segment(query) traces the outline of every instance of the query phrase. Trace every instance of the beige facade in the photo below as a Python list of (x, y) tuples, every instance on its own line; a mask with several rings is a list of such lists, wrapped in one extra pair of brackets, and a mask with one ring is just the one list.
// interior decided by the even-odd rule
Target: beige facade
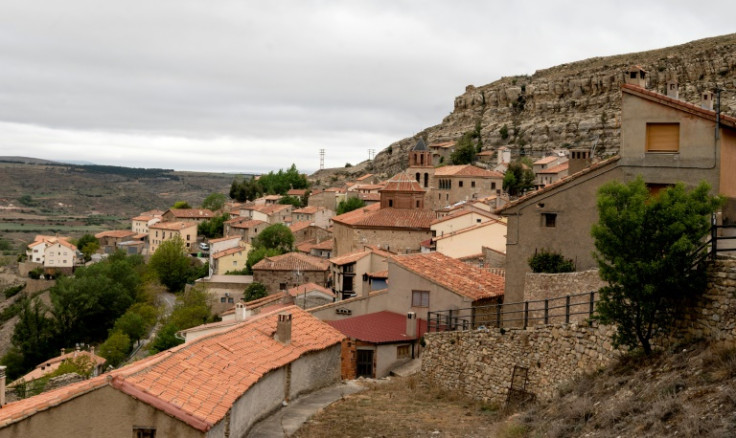
[(386, 252), (369, 248), (365, 250), (347, 254), (343, 256), (330, 259), (330, 267), (333, 289), (339, 298), (344, 299), (354, 296), (367, 296), (371, 289), (367, 281), (364, 281), (364, 276), (370, 273), (387, 270), (388, 266), (387, 260), (391, 255)]
[(480, 256), (483, 252), (483, 247), (489, 248), (498, 252), (505, 253), (506, 249), (506, 243), (507, 227), (505, 223), (497, 220), (490, 220), (452, 232), (433, 238), (436, 251), (454, 258), (463, 258), (473, 256)]
[(150, 226), (161, 221), (161, 218), (158, 216), (147, 216), (143, 215), (132, 218), (131, 223), (131, 229), (134, 233), (139, 234), (144, 234), (148, 235)]
[(181, 238), (185, 245), (185, 251), (191, 252), (196, 250), (195, 245), (197, 241), (197, 223), (192, 221), (190, 222), (160, 222), (149, 227), (149, 234), (148, 238), (149, 244), (149, 254), (153, 254), (164, 241), (172, 239), (177, 236)]
[(293, 210), (292, 215), (292, 222), (300, 222), (304, 221), (312, 223), (317, 227), (328, 228), (331, 224), (331, 219), (334, 215), (334, 211), (323, 207), (307, 207)]
[(335, 245), (333, 255), (342, 255), (359, 250), (367, 245), (375, 245), (386, 251), (405, 253), (421, 252), (421, 242), (431, 238), (431, 232), (428, 227), (425, 229), (403, 229), (400, 227), (385, 227), (381, 228), (377, 227), (353, 227), (336, 222), (333, 228), (333, 234), (335, 241)]

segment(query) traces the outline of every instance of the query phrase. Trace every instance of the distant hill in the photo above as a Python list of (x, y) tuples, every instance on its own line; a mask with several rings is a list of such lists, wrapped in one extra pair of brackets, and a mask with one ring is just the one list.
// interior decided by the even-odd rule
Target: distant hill
[[(680, 98), (697, 104), (701, 90), (712, 89), (717, 84), (727, 89), (736, 90), (736, 33), (650, 51), (587, 59), (540, 70), (531, 75), (503, 77), (489, 84), (478, 86), (468, 85), (463, 94), (455, 98), (452, 112), (438, 124), (427, 128), (413, 136), (395, 142), (379, 153), (372, 162), (364, 162), (347, 169), (328, 169), (313, 174), (312, 179), (328, 185), (334, 176), (357, 175), (367, 172), (390, 175), (407, 168), (407, 152), (421, 136), (429, 143), (456, 140), (479, 123), (484, 149), (507, 145), (515, 155), (522, 152), (535, 158), (555, 148), (596, 146), (597, 155), (607, 155), (617, 153), (620, 143), (620, 86), (624, 79), (624, 73), (631, 65), (641, 65), (649, 74), (649, 88), (664, 93), (665, 81), (676, 78), (680, 85)], [(736, 115), (736, 95), (730, 92), (722, 102), (723, 113)], [(500, 131), (505, 124), (509, 134), (507, 139), (502, 138)]]
[(54, 161), (36, 158), (27, 157), (9, 156), (0, 156), (0, 162), (16, 163), (35, 164), (60, 164)]

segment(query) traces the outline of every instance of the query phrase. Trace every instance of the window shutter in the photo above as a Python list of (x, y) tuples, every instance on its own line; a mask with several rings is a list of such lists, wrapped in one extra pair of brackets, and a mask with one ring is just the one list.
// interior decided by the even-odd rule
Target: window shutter
[(660, 124), (647, 124), (647, 152), (679, 152), (679, 123), (662, 123)]

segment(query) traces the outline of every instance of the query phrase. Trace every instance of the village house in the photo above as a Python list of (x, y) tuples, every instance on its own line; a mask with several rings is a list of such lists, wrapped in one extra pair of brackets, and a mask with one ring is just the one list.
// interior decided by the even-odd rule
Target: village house
[(45, 274), (54, 275), (60, 273), (67, 275), (71, 275), (75, 266), (78, 262), (78, 252), (77, 247), (69, 242), (66, 237), (36, 235), (33, 242), (28, 245), (26, 252), (28, 261), (43, 267)]
[(392, 256), (390, 253), (374, 248), (369, 247), (361, 251), (357, 251), (329, 259), (333, 286), (333, 290), (340, 299), (346, 299), (360, 295), (366, 295), (371, 288), (366, 278), (369, 273), (387, 270), (388, 266), (387, 259)]
[(591, 158), (589, 149), (571, 151), (570, 176), (505, 205), (499, 212), (508, 218), (506, 303), (523, 302), (525, 274), (530, 271), (527, 261), (537, 250), (545, 249), (558, 252), (574, 261), (579, 271), (597, 267), (593, 255), (594, 246), (590, 231), (592, 224), (597, 223), (596, 193), (603, 184), (614, 180), (625, 182), (641, 176), (653, 192), (681, 181), (691, 188), (703, 180), (710, 184), (713, 192), (724, 195), (726, 202), (723, 208), (722, 218), (725, 223), (731, 223), (736, 217), (736, 174), (732, 170), (736, 164), (736, 118), (724, 115), (717, 116), (709, 105), (710, 95), (705, 93), (706, 103), (703, 107), (682, 101), (675, 95), (666, 95), (645, 89), (640, 69), (635, 68), (626, 76), (629, 83), (622, 85), (621, 155), (610, 158), (586, 167)]
[(334, 240), (330, 238), (317, 243), (317, 239), (311, 239), (295, 245), (297, 251), (301, 253), (325, 259), (329, 259), (332, 254), (334, 244)]
[[(442, 141), (440, 142), (434, 142), (429, 144), (428, 147), (432, 154), (432, 164), (435, 166), (451, 163), (451, 154), (455, 151), (456, 141)], [(419, 140), (423, 142), (422, 138)]]
[(295, 221), (288, 226), (293, 235), (295, 244), (298, 245), (307, 241), (313, 241), (316, 243), (322, 242), (326, 240), (331, 240), (333, 236), (332, 233), (325, 228), (318, 226), (311, 222), (305, 221)]
[(310, 194), (307, 206), (322, 207), (336, 212), (338, 204), (346, 198), (346, 192), (345, 188), (332, 187), (322, 190), (315, 190)]
[(250, 244), (243, 242), (239, 236), (231, 236), (215, 239), (210, 239), (208, 242), (210, 247), (209, 258), (209, 276), (216, 275), (224, 275), (229, 271), (241, 271), (246, 267), (247, 255), (251, 248)]
[(199, 208), (199, 209), (192, 208), (188, 209), (178, 209), (172, 208), (163, 213), (162, 217), (162, 221), (175, 222), (173, 221), (182, 222), (193, 222), (198, 224), (204, 221), (213, 219), (216, 215), (211, 210)]
[(482, 257), (484, 246), (497, 252), (505, 254), (506, 250), (506, 241), (507, 227), (505, 222), (494, 215), (478, 211), (474, 209), (466, 209), (434, 221), (431, 227), (432, 231), (432, 249), (453, 258), (461, 259), (471, 257)]
[(288, 289), (287, 292), (291, 297), (295, 305), (303, 309), (307, 309), (334, 302), (336, 297), (334, 293), (329, 289), (314, 283), (307, 283)]
[(223, 223), (225, 237), (238, 237), (243, 241), (252, 244), (255, 237), (266, 228), (270, 225), (266, 222), (261, 220), (254, 220), (247, 217), (238, 217), (227, 221)]
[(331, 224), (331, 217), (334, 216), (334, 211), (321, 207), (308, 206), (301, 208), (292, 211), (292, 218), (293, 222), (308, 222), (313, 224), (318, 227), (327, 229)]
[(245, 290), (249, 285), (253, 283), (253, 275), (212, 275), (209, 277), (195, 280), (195, 285), (203, 288), (207, 293), (210, 299), (211, 310), (213, 314), (220, 315), (233, 307), (233, 305), (243, 299)]
[(535, 172), (536, 177), (535, 178), (534, 183), (537, 189), (541, 188), (547, 185), (552, 184), (569, 175), (569, 162), (566, 161), (553, 167), (548, 167), (537, 172)]
[(114, 253), (117, 249), (119, 243), (135, 240), (139, 236), (134, 231), (126, 230), (108, 230), (95, 234), (95, 238), (97, 238), (99, 243), (100, 249), (103, 253), (108, 254)]
[(288, 204), (251, 204), (240, 209), (240, 217), (255, 220), (259, 220), (269, 224), (286, 223), (291, 221), (291, 215), (293, 210), (293, 206)]
[(0, 436), (47, 438), (82, 436), (113, 438), (148, 437), (210, 438), (241, 437), (260, 419), (302, 394), (338, 382), (340, 378), (340, 351), (343, 334), (297, 307), (293, 306), (245, 320), (226, 332), (209, 335), (91, 379), (76, 383), (3, 406), (0, 410)]
[(161, 222), (154, 224), (149, 227), (149, 254), (153, 254), (163, 242), (174, 238), (177, 236), (185, 243), (185, 251), (190, 252), (195, 250), (194, 245), (197, 241), (197, 223), (192, 220), (187, 222)]
[(263, 284), (272, 293), (283, 291), (304, 283), (315, 283), (324, 287), (329, 286), (329, 261), (296, 252), (291, 252), (277, 256), (266, 257), (252, 266), (254, 281)]
[(333, 256), (339, 256), (360, 250), (369, 245), (373, 245), (385, 250), (404, 253), (419, 252), (421, 242), (431, 237), (430, 225), (435, 216), (433, 211), (424, 207), (424, 191), (412, 177), (405, 173), (399, 173), (389, 180), (381, 193), (381, 203), (376, 204), (333, 217), (333, 232), (335, 243)]
[(135, 217), (131, 221), (131, 229), (135, 234), (146, 235), (146, 237), (149, 233), (149, 226), (161, 221), (161, 216), (145, 215), (140, 215)]
[(359, 377), (374, 378), (382, 378), (388, 376), (392, 370), (419, 356), (420, 344), (420, 339), (426, 332), (427, 325), (425, 320), (417, 320), (415, 314), (411, 313), (406, 315), (387, 311), (383, 311), (365, 315), (357, 316), (336, 321), (327, 322), (347, 337), (342, 341), (341, 364), (342, 379), (354, 379)]
[(434, 172), (434, 184), (432, 192), (429, 196), (433, 204), (438, 207), (453, 204), (458, 202), (481, 198), (486, 196), (500, 193), (503, 185), (503, 174), (471, 165), (457, 165), (437, 168)]
[(76, 360), (83, 358), (87, 361), (91, 367), (91, 376), (96, 376), (102, 373), (104, 364), (107, 360), (97, 355), (93, 346), (89, 351), (80, 349), (78, 345), (75, 349), (71, 349), (67, 353), (65, 349), (61, 349), (61, 355), (48, 359), (38, 365), (31, 371), (9, 384), (7, 388), (14, 388), (24, 384), (30, 383), (35, 380), (51, 374), (59, 368), (64, 361), (71, 360)]

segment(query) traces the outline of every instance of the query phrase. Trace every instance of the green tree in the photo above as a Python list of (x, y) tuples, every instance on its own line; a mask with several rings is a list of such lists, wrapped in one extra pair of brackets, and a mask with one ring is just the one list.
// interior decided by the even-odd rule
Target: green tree
[(709, 186), (703, 182), (689, 193), (681, 182), (655, 195), (650, 194), (643, 180), (639, 177), (627, 184), (612, 182), (601, 187), (598, 193), (597, 204), (599, 220), (592, 228), (600, 277), (610, 284), (601, 289), (597, 310), (600, 321), (606, 324), (616, 324), (617, 330), (613, 340), (616, 345), (623, 345), (632, 349), (640, 346), (646, 354), (652, 353), (651, 339), (668, 331), (686, 304), (705, 289), (705, 273), (703, 264), (696, 261), (702, 256), (701, 243), (710, 230), (710, 216), (719, 206), (722, 200), (709, 194)]
[(520, 161), (516, 161), (509, 164), (508, 168), (504, 176), (503, 183), (503, 190), (513, 196), (517, 196), (521, 194), (525, 191), (534, 187), (533, 180), (534, 182), (535, 177), (534, 173), (529, 166)]
[(508, 127), (505, 123), (499, 130), (499, 134), (501, 135), (502, 140), (507, 140), (509, 136)]
[(455, 149), (450, 156), (451, 161), (453, 165), (471, 164), (475, 159), (477, 149), (472, 137), (465, 133), (457, 143)]
[(114, 331), (105, 342), (100, 345), (99, 350), (100, 356), (106, 359), (108, 364), (116, 367), (122, 363), (126, 358), (131, 349), (132, 345), (129, 336), (120, 331)]
[(150, 259), (149, 264), (158, 277), (160, 282), (171, 292), (177, 292), (183, 289), (188, 280), (190, 262), (188, 257), (185, 252), (185, 246), (184, 242), (178, 235), (173, 238), (162, 242)]
[(339, 215), (361, 208), (365, 206), (365, 202), (357, 197), (350, 197), (339, 202), (337, 208), (336, 214)]
[(291, 205), (295, 207), (296, 208), (300, 208), (304, 205), (302, 205), (302, 200), (300, 197), (296, 196), (292, 196), (286, 195), (288, 196), (283, 196), (278, 202), (279, 204), (286, 205)]
[(93, 235), (89, 234), (85, 234), (78, 240), (76, 245), (80, 251), (84, 254), (85, 261), (91, 260), (91, 256), (99, 249), (99, 242), (97, 238)]
[(116, 320), (113, 330), (115, 332), (121, 332), (128, 336), (131, 341), (136, 342), (140, 340), (147, 332), (147, 328), (141, 315), (135, 312), (128, 311)]
[(75, 373), (85, 378), (89, 378), (91, 375), (95, 365), (90, 357), (86, 355), (80, 355), (74, 358), (69, 358), (64, 360), (55, 371), (47, 375), (48, 379), (70, 373)]
[(277, 223), (266, 228), (254, 238), (252, 243), (254, 247), (262, 247), (272, 249), (276, 249), (283, 253), (293, 251), (294, 237), (290, 229), (284, 224)]
[(528, 263), (533, 272), (538, 273), (558, 273), (571, 272), (575, 271), (575, 265), (572, 259), (567, 259), (559, 253), (543, 249), (529, 258)]
[(202, 204), (202, 208), (208, 209), (214, 211), (219, 210), (223, 208), (227, 199), (226, 195), (219, 193), (212, 193), (203, 200)]
[(211, 219), (203, 221), (198, 224), (198, 234), (204, 236), (208, 238), (216, 238), (224, 236), (224, 223), (231, 218), (229, 213), (223, 213), (222, 215), (216, 216)]
[(276, 256), (282, 254), (280, 250), (273, 248), (257, 247), (253, 247), (249, 252), (247, 257), (246, 266), (246, 270), (245, 274), (248, 275), (252, 274), (252, 267), (264, 258), (267, 257)]
[(232, 183), (229, 194), (231, 198), (236, 200), (239, 202), (251, 201), (261, 196), (265, 191), (258, 181), (253, 178), (247, 179), (235, 178)]
[[(55, 354), (57, 350), (54, 337), (53, 320), (47, 316), (48, 308), (39, 298), (31, 299), (23, 296), (20, 303), (21, 308), (11, 341), (22, 355), (22, 366), (24, 371), (32, 368), (47, 358)], [(18, 360), (15, 357), (11, 359)]]
[(186, 201), (176, 201), (172, 208), (177, 209), (189, 209), (191, 208), (190, 204)]
[(203, 289), (199, 287), (194, 287), (179, 296), (171, 314), (157, 334), (149, 349), (153, 353), (165, 350), (180, 344), (184, 341), (175, 336), (176, 332), (182, 330), (200, 325), (212, 321), (212, 316), (210, 312), (210, 298), (208, 293)]
[(245, 291), (243, 300), (247, 302), (257, 299), (265, 297), (268, 295), (268, 291), (265, 285), (258, 282), (252, 282), (245, 290)]

